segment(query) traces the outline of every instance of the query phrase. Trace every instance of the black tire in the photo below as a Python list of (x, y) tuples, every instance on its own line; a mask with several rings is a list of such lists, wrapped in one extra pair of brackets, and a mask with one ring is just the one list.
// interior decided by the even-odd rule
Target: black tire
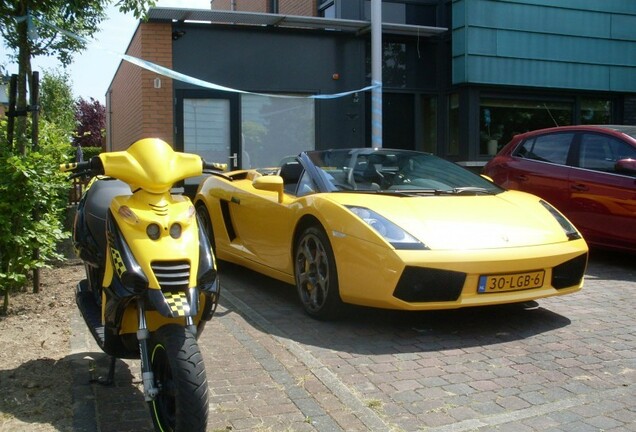
[(200, 222), (209, 239), (213, 252), (216, 256), (216, 249), (213, 228), (209, 214), (206, 207), (204, 203), (200, 202), (196, 206), (196, 211)]
[(150, 340), (150, 357), (152, 370), (154, 374), (155, 385), (159, 388), (159, 393), (155, 399), (149, 402), (150, 413), (156, 430), (164, 432), (186, 432), (205, 431), (207, 427), (208, 409), (208, 386), (204, 364), (196, 339), (186, 328), (178, 325), (165, 325), (152, 334)]
[(343, 311), (343, 304), (340, 298), (336, 265), (332, 248), (328, 238), (323, 229), (317, 226), (310, 226), (304, 230), (298, 238), (294, 249), (295, 277), (297, 292), (301, 303), (306, 313), (314, 318), (322, 320), (339, 318)]

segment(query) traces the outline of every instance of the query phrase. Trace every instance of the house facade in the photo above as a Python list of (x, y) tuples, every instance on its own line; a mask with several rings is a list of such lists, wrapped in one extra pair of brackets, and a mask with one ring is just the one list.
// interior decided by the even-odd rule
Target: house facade
[[(122, 61), (107, 92), (107, 150), (122, 150), (137, 139), (150, 136), (161, 137), (179, 150), (199, 153), (208, 160), (228, 163), (233, 167), (270, 166), (305, 149), (371, 146), (371, 92), (361, 90), (370, 85), (370, 0), (212, 0), (210, 10), (150, 8), (148, 21), (139, 24), (126, 53), (183, 74), (178, 79)], [(636, 2), (631, 0), (383, 0), (383, 147), (425, 150), (468, 166), (480, 167), (516, 133), (557, 125), (603, 123), (636, 124)]]

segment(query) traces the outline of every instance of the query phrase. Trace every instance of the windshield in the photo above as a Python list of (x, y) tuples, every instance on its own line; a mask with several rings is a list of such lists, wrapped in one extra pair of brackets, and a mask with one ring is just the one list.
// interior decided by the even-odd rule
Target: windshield
[(502, 189), (478, 175), (452, 163), (431, 154), (404, 150), (362, 148), (364, 149), (343, 149), (306, 152), (309, 158), (318, 169), (319, 174), (323, 179), (330, 191), (358, 191), (362, 192), (418, 194), (423, 193), (440, 194), (451, 193), (472, 194), (485, 193), (489, 194), (500, 193)]

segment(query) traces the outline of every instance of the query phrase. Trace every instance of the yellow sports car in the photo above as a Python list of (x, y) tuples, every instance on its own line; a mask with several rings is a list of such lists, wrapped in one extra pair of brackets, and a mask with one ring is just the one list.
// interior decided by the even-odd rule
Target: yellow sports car
[(214, 174), (201, 183), (195, 199), (197, 212), (213, 243), (218, 259), (235, 263), (296, 286), (301, 303), (310, 316), (321, 319), (334, 318), (342, 312), (344, 303), (405, 310), (450, 309), (471, 306), (524, 302), (549, 296), (573, 293), (582, 287), (589, 249), (580, 234), (568, 220), (548, 203), (530, 194), (502, 189), (486, 179), (459, 166), (430, 154), (403, 150), (360, 148), (304, 152), (278, 168), (245, 170)]

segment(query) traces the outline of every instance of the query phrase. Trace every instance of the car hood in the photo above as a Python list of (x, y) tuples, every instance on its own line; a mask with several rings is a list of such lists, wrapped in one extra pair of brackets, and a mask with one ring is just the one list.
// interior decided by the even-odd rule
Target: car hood
[(435, 250), (461, 250), (518, 247), (548, 244), (568, 241), (564, 231), (554, 217), (541, 205), (538, 197), (521, 192), (509, 191), (494, 195), (460, 196), (424, 196), (398, 197), (381, 195), (341, 193), (331, 194), (330, 198), (342, 205), (364, 207), (372, 210), (388, 219), (421, 241), (429, 248)]

